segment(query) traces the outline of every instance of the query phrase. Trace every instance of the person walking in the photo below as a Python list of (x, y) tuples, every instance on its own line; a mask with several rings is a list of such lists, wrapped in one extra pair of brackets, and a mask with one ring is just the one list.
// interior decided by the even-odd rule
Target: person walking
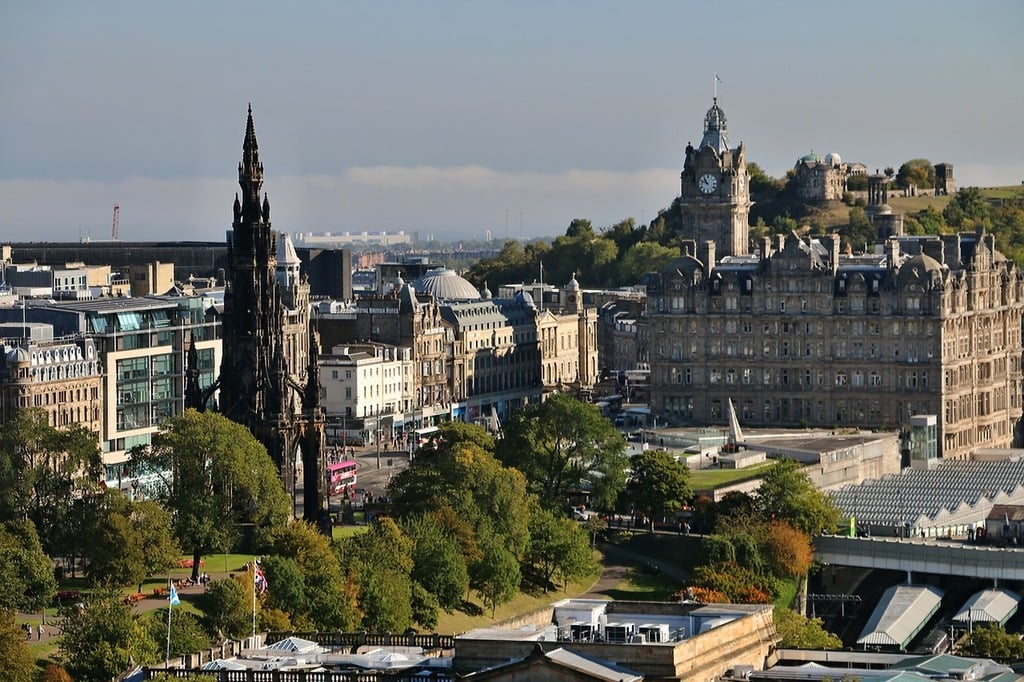
[(41, 623), (38, 627), (37, 633), (38, 633), (37, 639), (40, 640), (42, 639), (45, 631), (44, 632), (44, 627)]

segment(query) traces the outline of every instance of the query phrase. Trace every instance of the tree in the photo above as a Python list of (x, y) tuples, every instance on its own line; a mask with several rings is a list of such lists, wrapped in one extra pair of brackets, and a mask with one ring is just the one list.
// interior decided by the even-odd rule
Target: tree
[(689, 486), (689, 469), (664, 450), (648, 450), (634, 455), (630, 459), (631, 477), (626, 487), (626, 495), (636, 510), (650, 519), (652, 532), (654, 520), (659, 517), (672, 516), (692, 499), (692, 492)]
[(485, 545), (483, 559), (471, 568), (471, 585), (480, 595), (485, 606), (491, 608), (493, 617), (497, 606), (510, 601), (518, 592), (521, 579), (520, 566), (514, 555), (503, 546), (492, 540)]
[(172, 532), (172, 520), (169, 512), (152, 500), (131, 501), (118, 491), (108, 491), (102, 513), (102, 519), (92, 533), (86, 557), (89, 561), (85, 574), (96, 584), (110, 584), (119, 586), (137, 584), (142, 592), (142, 583), (147, 576), (164, 573), (175, 565), (180, 553)]
[(175, 533), (180, 543), (193, 557), (193, 580), (198, 577), (201, 558), (211, 552), (232, 547), (238, 536), (238, 524), (251, 524), (264, 529), (283, 525), (289, 517), (290, 503), (277, 474), (277, 470), (262, 444), (244, 427), (217, 413), (190, 410), (164, 423), (153, 439), (153, 447), (133, 450), (132, 457), (153, 471), (159, 472), (163, 483), (160, 499), (173, 514)]
[(759, 574), (736, 563), (725, 562), (695, 566), (689, 585), (693, 587), (724, 594), (731, 603), (770, 603), (776, 590), (776, 584), (773, 578)]
[(781, 459), (765, 473), (758, 491), (758, 506), (766, 517), (787, 521), (795, 527), (812, 537), (827, 531), (832, 531), (839, 527), (841, 520), (841, 512), (830, 498), (816, 488), (807, 475), (796, 461), (788, 459)]
[(344, 544), (348, 545), (347, 566), (359, 586), (359, 603), (363, 616), (362, 627), (377, 632), (403, 632), (410, 626), (412, 619), (412, 580), (410, 576), (413, 566), (412, 558), (413, 542), (404, 535), (392, 519), (385, 517), (375, 522), (368, 532), (345, 539)]
[(849, 222), (840, 231), (846, 246), (857, 252), (866, 252), (869, 246), (876, 241), (876, 230), (868, 218), (863, 208), (855, 206), (849, 209)]
[(957, 229), (965, 229), (973, 223), (983, 223), (989, 216), (990, 208), (987, 200), (977, 187), (966, 187), (957, 191), (943, 211), (943, 216), (949, 225)]
[[(168, 607), (172, 609), (170, 620), (170, 655), (174, 656), (201, 651), (210, 647), (212, 642), (208, 632), (204, 628), (200, 620), (195, 614), (180, 608)], [(144, 623), (150, 638), (156, 646), (152, 656), (158, 660), (164, 657), (167, 652), (166, 642), (168, 619), (168, 610), (164, 608), (144, 614)]]
[(18, 411), (13, 418), (0, 425), (0, 520), (31, 518), (44, 543), (44, 548), (51, 554), (65, 554), (63, 543), (73, 538), (65, 530), (74, 526), (70, 501), (91, 495), (102, 476), (102, 464), (97, 435), (77, 423), (61, 430), (50, 425), (48, 414), (43, 409), (32, 408)]
[(842, 648), (842, 641), (838, 636), (824, 629), (823, 622), (820, 618), (808, 618), (788, 608), (777, 606), (774, 610), (774, 618), (777, 632), (781, 640), (778, 646), (786, 648), (823, 650), (822, 649), (838, 650)]
[[(254, 588), (252, 574), (248, 572), (243, 574), (213, 581), (208, 584), (205, 592), (199, 596), (198, 603), (205, 615), (209, 631), (218, 633), (218, 638), (222, 637), (239, 638), (251, 633), (252, 625), (253, 593)], [(257, 612), (259, 609), (259, 603), (257, 599)]]
[(935, 183), (935, 169), (933, 164), (926, 159), (919, 158), (910, 160), (901, 165), (896, 175), (896, 182), (897, 186), (905, 189), (913, 185), (920, 189), (929, 189), (934, 187)]
[(34, 682), (36, 674), (35, 659), (27, 643), (24, 631), (16, 624), (13, 610), (0, 610), (0, 679), (12, 682)]
[(624, 254), (619, 265), (619, 281), (625, 284), (634, 284), (639, 282), (646, 272), (659, 271), (672, 260), (679, 257), (680, 251), (678, 247), (669, 247), (650, 242), (640, 242), (631, 246)]
[(808, 536), (784, 520), (777, 520), (768, 524), (762, 538), (761, 553), (765, 560), (767, 568), (773, 575), (794, 578), (804, 576), (810, 568), (813, 561), (813, 549)]
[(521, 558), (529, 542), (529, 519), (536, 502), (527, 492), (527, 483), (522, 473), (501, 463), (481, 446), (478, 436), (484, 432), (478, 426), (462, 430), (471, 437), (450, 442), (443, 432), (437, 448), (396, 476), (389, 487), (394, 512), (402, 519), (417, 515), (442, 512), (440, 519), (462, 544), (468, 564), (479, 553), (478, 544), (484, 536), (497, 533), (516, 556)]
[(66, 607), (61, 611), (65, 621), (62, 627), (63, 636), (58, 646), (65, 666), (74, 679), (81, 682), (105, 682), (122, 673), (132, 660), (137, 664), (145, 664), (157, 660), (152, 653), (157, 650), (157, 645), (151, 638), (142, 621), (134, 617), (131, 606), (124, 604), (117, 589), (106, 588), (84, 598), (82, 605)]
[(40, 609), (52, 600), (57, 588), (51, 559), (45, 554), (32, 521), (9, 521), (0, 525), (0, 610), (32, 612)]
[(454, 535), (434, 514), (417, 516), (403, 520), (402, 525), (403, 533), (413, 541), (412, 555), (413, 565), (411, 577), (429, 592), (435, 595), (438, 605), (449, 613), (459, 606), (468, 588), (469, 580), (467, 565)]
[(1006, 663), (1024, 660), (1024, 642), (1017, 636), (1009, 633), (1001, 626), (995, 623), (975, 625), (971, 633), (961, 647), (961, 653), (966, 656), (990, 658), (998, 662)]
[[(289, 612), (294, 620), (297, 615), (322, 630), (353, 630), (359, 625), (361, 617), (357, 601), (359, 589), (346, 575), (341, 550), (349, 546), (344, 542), (336, 547), (312, 525), (303, 521), (295, 521), (276, 531), (273, 543), (274, 552), (278, 558), (293, 561), (301, 573), (304, 587), (300, 590), (298, 586), (280, 586), (284, 590), (278, 599), (278, 579), (267, 573), (269, 601)], [(266, 567), (275, 571), (280, 568), (284, 572), (284, 565), (272, 562)], [(287, 573), (282, 572), (282, 576), (287, 580)]]
[(278, 609), (287, 615), (290, 623), (298, 627), (300, 623), (310, 625), (308, 617), (311, 606), (311, 599), (305, 581), (305, 577), (298, 563), (290, 557), (275, 555), (264, 558), (261, 563), (268, 584), (274, 586), (273, 590), (267, 590), (266, 601), (270, 608)]
[(565, 581), (585, 576), (593, 571), (594, 565), (586, 532), (574, 521), (550, 510), (543, 510), (535, 514), (531, 526), (531, 542), (526, 561), (546, 593), (553, 584), (553, 578), (558, 577)]
[(561, 508), (573, 492), (590, 491), (592, 504), (601, 509), (611, 509), (625, 484), (625, 471), (628, 460), (625, 454), (625, 442), (613, 425), (593, 405), (585, 404), (565, 394), (554, 394), (545, 402), (532, 404), (516, 412), (504, 426), (504, 438), (498, 443), (497, 455), (502, 462), (523, 472), (531, 488), (546, 508)]

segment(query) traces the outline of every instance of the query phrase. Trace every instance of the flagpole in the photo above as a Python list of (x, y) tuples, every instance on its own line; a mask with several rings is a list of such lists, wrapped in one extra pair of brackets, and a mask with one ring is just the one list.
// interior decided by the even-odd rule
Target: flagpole
[(255, 556), (252, 564), (253, 572), (251, 584), (253, 593), (252, 610), (252, 632), (253, 648), (256, 648), (255, 635), (256, 637), (256, 580), (257, 572), (256, 560)]
[[(168, 611), (167, 634), (165, 656), (165, 670), (169, 668), (169, 658), (171, 634), (171, 613), (173, 605), (169, 594), (168, 599)], [(174, 588), (169, 574), (168, 578), (169, 590)]]

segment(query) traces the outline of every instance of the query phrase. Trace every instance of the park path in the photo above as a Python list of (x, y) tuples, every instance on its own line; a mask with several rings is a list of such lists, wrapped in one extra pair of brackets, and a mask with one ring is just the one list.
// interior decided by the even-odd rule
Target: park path
[(663, 560), (636, 553), (614, 545), (605, 543), (598, 543), (598, 547), (603, 553), (605, 558), (604, 565), (601, 575), (592, 587), (579, 597), (590, 599), (607, 598), (610, 593), (618, 589), (619, 584), (628, 577), (633, 568), (638, 565), (649, 565), (682, 582), (690, 578), (688, 572)]

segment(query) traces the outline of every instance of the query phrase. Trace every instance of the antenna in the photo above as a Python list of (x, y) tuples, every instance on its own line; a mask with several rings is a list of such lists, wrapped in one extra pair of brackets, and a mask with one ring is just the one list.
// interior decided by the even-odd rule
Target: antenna
[(111, 233), (111, 240), (118, 240), (119, 222), (119, 204), (115, 204), (113, 208), (112, 228)]
[(717, 73), (715, 73), (714, 76), (714, 93), (713, 91), (715, 101), (717, 101), (717, 87), (718, 83), (722, 82), (721, 78), (719, 77)]

